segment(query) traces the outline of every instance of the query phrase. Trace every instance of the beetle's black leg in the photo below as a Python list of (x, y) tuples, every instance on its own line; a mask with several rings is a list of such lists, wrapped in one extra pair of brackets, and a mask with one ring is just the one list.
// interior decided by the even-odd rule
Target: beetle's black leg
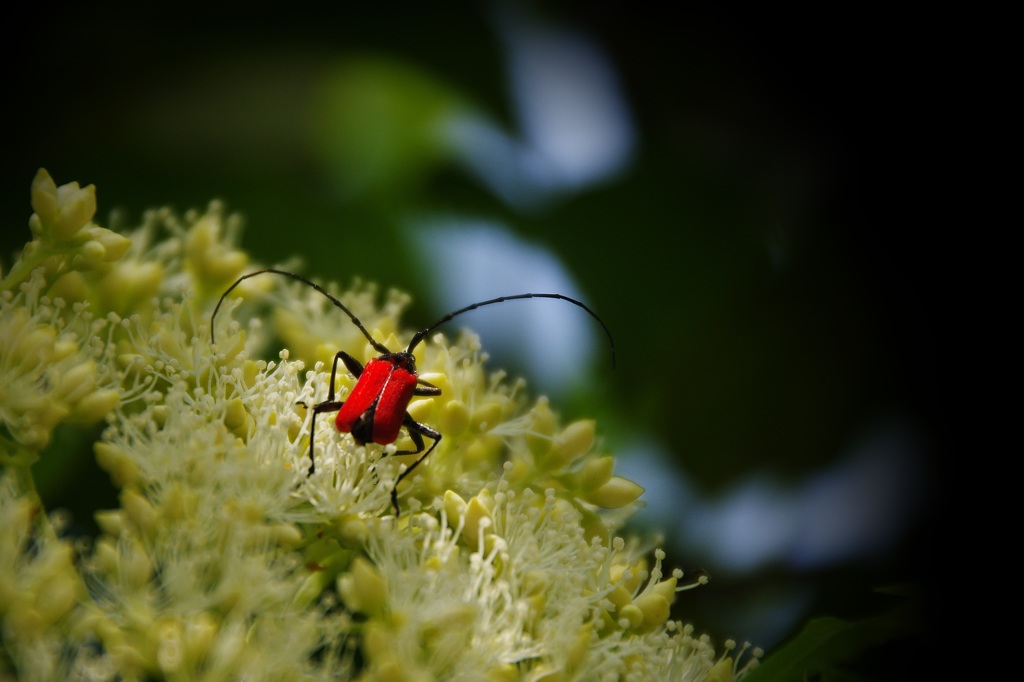
[[(335, 391), (336, 372), (339, 360), (343, 362), (351, 374), (358, 380), (363, 370), (363, 365), (354, 358), (343, 351), (339, 351), (333, 360), (328, 396), (326, 400), (314, 406), (311, 420), (310, 439), (310, 448), (309, 455), (311, 464), (307, 475), (315, 474), (314, 441), (316, 415), (320, 413), (339, 411), (344, 403), (334, 399)], [(300, 402), (299, 404), (306, 405)]]
[(310, 456), (310, 467), (306, 476), (311, 476), (315, 471), (314, 448), (315, 423), (317, 413), (336, 412), (340, 410), (343, 405), (343, 401), (335, 401), (331, 400), (322, 402), (314, 406), (311, 421), (309, 458)]
[(417, 386), (414, 388), (413, 395), (418, 396), (434, 396), (441, 395), (442, 392), (440, 388), (432, 384), (421, 379), (417, 378)]
[[(400, 512), (397, 497), (397, 487), (433, 450), (441, 440), (442, 436), (439, 432), (423, 424), (417, 422), (407, 413), (404, 418), (403, 423), (417, 449), (396, 452), (395, 455), (402, 455), (423, 453), (397, 477), (391, 493), (391, 500), (397, 516)], [(431, 446), (424, 453), (425, 445), (423, 435), (434, 440)]]
[(354, 378), (358, 379), (361, 375), (364, 369), (362, 364), (350, 355), (340, 350), (335, 357), (332, 366), (328, 397), (326, 402), (334, 402), (336, 372), (339, 359), (343, 362)]

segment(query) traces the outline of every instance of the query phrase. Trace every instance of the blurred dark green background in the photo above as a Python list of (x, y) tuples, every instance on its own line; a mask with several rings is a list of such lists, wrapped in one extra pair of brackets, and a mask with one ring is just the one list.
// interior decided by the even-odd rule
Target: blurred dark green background
[[(579, 368), (595, 377), (586, 394), (567, 397), (561, 406), (567, 418), (598, 413), (610, 447), (626, 451), (638, 440), (659, 443), (702, 496), (712, 499), (755, 474), (794, 487), (834, 465), (879, 423), (897, 423), (910, 434), (919, 489), (905, 491), (915, 507), (898, 524), (899, 538), (882, 549), (808, 567), (780, 557), (749, 570), (711, 565), (673, 536), (672, 519), (639, 517), (637, 523), (667, 531), (671, 565), (704, 566), (714, 577), (710, 586), (684, 596), (678, 615), (719, 636), (780, 638), (811, 614), (862, 617), (886, 606), (870, 589), (882, 584), (927, 581), (937, 466), (945, 444), (931, 313), (935, 271), (918, 213), (919, 58), (904, 38), (907, 21), (890, 15), (883, 27), (864, 17), (809, 17), (682, 10), (672, 18), (615, 3), (549, 3), (531, 8), (532, 21), (585, 35), (615, 70), (637, 139), (631, 162), (620, 175), (528, 210), (511, 207), (460, 166), (424, 131), (453, 106), (487, 114), (514, 137), (518, 126), (496, 6), (457, 1), (443, 5), (306, 6), (286, 13), (233, 12), (206, 5), (117, 9), (103, 5), (67, 10), (32, 8), (26, 21), (7, 24), (5, 157), (1, 200), (3, 261), (28, 238), (29, 184), (38, 167), (46, 167), (59, 184), (74, 180), (97, 185), (101, 224), (113, 208), (123, 209), (134, 225), (145, 208), (170, 204), (182, 211), (220, 197), (247, 219), (243, 244), (261, 263), (298, 255), (311, 275), (345, 282), (357, 275), (414, 293), (411, 322), (427, 323), (445, 309), (430, 290), (430, 269), (405, 233), (409, 216), (432, 213), (475, 216), (501, 222), (556, 254), (615, 333), (620, 363), (614, 373), (600, 363)], [(777, 627), (760, 628), (743, 616), (777, 609), (788, 594), (792, 605)], [(55, 483), (52, 496), (75, 509), (72, 493)]]

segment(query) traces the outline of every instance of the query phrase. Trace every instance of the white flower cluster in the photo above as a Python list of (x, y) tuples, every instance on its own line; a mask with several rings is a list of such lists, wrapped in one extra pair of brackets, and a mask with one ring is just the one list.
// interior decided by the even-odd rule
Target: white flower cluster
[[(614, 459), (597, 448), (594, 421), (562, 425), (546, 399), (529, 400), (522, 382), (485, 374), (479, 340), (467, 333), (451, 344), (439, 335), (415, 351), (422, 377), (441, 389), (441, 395), (414, 400), (409, 413), (445, 434), (436, 451), (398, 489), (403, 513), (394, 515), (389, 492), (409, 459), (392, 456), (403, 445), (359, 445), (321, 418), (313, 435), (317, 472), (308, 476), (312, 406), (326, 397), (329, 364), (339, 348), (366, 362), (376, 353), (352, 325), (324, 326), (323, 298), (315, 291), (265, 277), (245, 281), (216, 320), (216, 344), (211, 341), (210, 313), (222, 293), (247, 270), (248, 257), (233, 245), (237, 233), (218, 205), (180, 221), (168, 212), (153, 212), (137, 232), (124, 238), (94, 224), (95, 192), (72, 185), (58, 188), (42, 170), (33, 186), (33, 240), (0, 285), (0, 458), (0, 674), (26, 679), (317, 680), (731, 680), (743, 675), (759, 654), (738, 663), (730, 642), (721, 654), (669, 615), (683, 574), (663, 575), (660, 551), (651, 565), (635, 544), (614, 536), (621, 515), (606, 516), (604, 509), (630, 510), (642, 489), (613, 473)], [(120, 507), (96, 512), (101, 534), (92, 543), (66, 538), (60, 516), (42, 509), (30, 470), (61, 424), (102, 420), (108, 425), (93, 450), (120, 492)], [(360, 284), (337, 295), (387, 347), (403, 348), (398, 315), (408, 298), (392, 293), (380, 309), (374, 287)], [(269, 318), (290, 348), (272, 362), (257, 359), (265, 349), (260, 318)], [(269, 302), (276, 314), (261, 315), (239, 301)], [(352, 388), (353, 378), (338, 376), (339, 400)]]

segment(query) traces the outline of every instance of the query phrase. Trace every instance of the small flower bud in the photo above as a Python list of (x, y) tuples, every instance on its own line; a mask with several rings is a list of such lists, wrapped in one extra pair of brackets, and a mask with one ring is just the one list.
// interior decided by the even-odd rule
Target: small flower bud
[(95, 187), (91, 185), (81, 189), (76, 181), (57, 187), (45, 169), (40, 169), (32, 183), (31, 197), (32, 205), (39, 222), (29, 221), (33, 231), (41, 236), (49, 236), (59, 241), (66, 241), (92, 220), (96, 210)]
[(138, 542), (134, 542), (123, 547), (118, 565), (120, 575), (127, 586), (138, 587), (144, 586), (152, 578), (153, 566), (142, 545)]
[(59, 214), (56, 184), (46, 170), (41, 168), (37, 173), (31, 185), (31, 204), (34, 211), (34, 220), (29, 221), (34, 233), (41, 234), (58, 221)]
[(621, 611), (624, 608), (632, 603), (632, 599), (630, 591), (624, 585), (620, 584), (614, 587), (608, 594), (607, 597), (617, 611)]
[(568, 648), (566, 660), (570, 670), (576, 670), (584, 663), (588, 655), (592, 639), (594, 635), (594, 629), (589, 625), (579, 626), (576, 636)]
[(336, 522), (337, 532), (339, 539), (353, 545), (357, 545), (365, 543), (368, 537), (372, 534), (371, 529), (364, 519), (355, 516), (347, 516), (340, 519)]
[(277, 545), (285, 549), (294, 549), (299, 547), (303, 541), (303, 537), (301, 531), (294, 524), (282, 522), (271, 526), (270, 539)]
[(70, 301), (80, 301), (87, 300), (91, 294), (91, 285), (87, 282), (83, 273), (74, 270), (70, 270), (63, 273), (54, 283), (50, 290), (52, 296), (61, 298)]
[[(362, 642), (363, 653), (367, 661), (372, 661), (375, 672), (373, 679), (381, 679), (381, 672), (383, 667), (388, 665), (387, 661), (393, 657), (391, 646), (394, 636), (383, 624), (377, 621), (371, 620), (366, 625)], [(399, 666), (392, 674), (385, 677), (384, 679), (406, 680)]]
[(186, 500), (190, 496), (181, 482), (172, 482), (165, 486), (159, 509), (160, 516), (164, 522), (173, 522), (183, 518), (189, 505)]
[(547, 457), (552, 469), (560, 469), (572, 463), (575, 459), (589, 451), (593, 444), (595, 431), (595, 422), (591, 420), (579, 420), (567, 426), (554, 440)]
[(78, 259), (75, 264), (77, 269), (88, 269), (96, 266), (102, 263), (106, 260), (106, 250), (101, 242), (94, 240), (88, 240), (79, 247)]
[(734, 678), (733, 671), (733, 660), (729, 657), (724, 657), (716, 662), (708, 672), (705, 678), (708, 682), (733, 682)]
[(616, 564), (611, 567), (610, 572), (610, 576), (613, 582), (621, 582), (622, 586), (627, 590), (627, 594), (632, 594), (638, 587), (640, 583), (642, 566), (635, 566)]
[(659, 594), (653, 593), (648, 593), (640, 596), (634, 601), (633, 605), (643, 613), (643, 621), (641, 626), (634, 625), (633, 627), (638, 629), (642, 632), (649, 632), (664, 624), (670, 614), (670, 602)]
[(610, 480), (612, 476), (614, 468), (614, 459), (611, 455), (588, 460), (584, 465), (580, 482), (581, 486), (584, 491), (590, 492), (598, 489)]
[(358, 555), (353, 561), (348, 572), (338, 577), (337, 584), (338, 590), (346, 604), (351, 610), (370, 615), (382, 613), (388, 602), (388, 591), (386, 582), (374, 566), (368, 560)]
[(7, 351), (6, 366), (19, 374), (31, 374), (38, 365), (45, 360), (49, 360), (49, 354), (52, 348), (56, 334), (52, 328), (40, 326), (36, 326), (16, 336), (16, 340)]
[(422, 422), (428, 420), (433, 414), (435, 406), (435, 402), (433, 398), (422, 398), (413, 401), (407, 408), (408, 414), (416, 421)]
[(237, 398), (233, 398), (226, 404), (224, 419), (225, 426), (237, 437), (244, 439), (247, 435), (252, 420), (241, 399)]
[(332, 577), (326, 571), (318, 570), (309, 574), (303, 581), (296, 593), (293, 599), (293, 604), (300, 608), (304, 608), (316, 601), (332, 581)]
[(158, 520), (158, 514), (147, 499), (133, 488), (127, 488), (122, 492), (121, 497), (122, 506), (126, 513), (128, 519), (142, 532), (147, 533), (154, 528)]
[(53, 399), (73, 405), (96, 389), (96, 375), (97, 367), (95, 361), (89, 360), (75, 366), (62, 374), (52, 394)]
[(533, 470), (529, 463), (522, 459), (518, 458), (514, 458), (506, 464), (503, 478), (511, 483), (520, 483), (529, 480), (533, 474)]
[(118, 260), (127, 252), (131, 245), (130, 239), (111, 230), (97, 225), (92, 224), (85, 227), (82, 231), (91, 242), (99, 244), (103, 251), (102, 258), (103, 262), (112, 262)]
[(481, 435), (471, 441), (465, 452), (462, 461), (467, 468), (482, 465), (488, 468), (497, 460), (502, 450), (503, 442), (500, 438), (490, 435)]
[(98, 421), (115, 409), (119, 405), (121, 392), (115, 389), (100, 389), (92, 392), (76, 404), (70, 415), (74, 421), (83, 424), (89, 424)]
[(546, 453), (551, 445), (551, 438), (554, 434), (557, 423), (556, 417), (550, 408), (547, 398), (541, 397), (531, 412), (533, 419), (527, 438), (527, 444), (535, 456), (539, 457)]
[(491, 527), (491, 507), (493, 507), (493, 501), (485, 490), (470, 500), (465, 511), (465, 524), (463, 532), (463, 539), (469, 547), (475, 550), (479, 548), (479, 533), (481, 529), (485, 529)]
[(614, 476), (605, 484), (596, 490), (584, 495), (583, 499), (602, 508), (609, 509), (617, 509), (625, 507), (635, 501), (645, 491), (642, 487), (631, 481), (622, 477)]
[(75, 341), (65, 338), (57, 340), (53, 346), (53, 351), (50, 360), (52, 362), (57, 362), (71, 356), (79, 351), (79, 346)]
[(232, 249), (221, 238), (223, 223), (222, 217), (216, 212), (209, 212), (196, 221), (185, 237), (185, 252), (187, 260), (192, 269), (192, 273), (202, 289), (219, 290), (238, 277), (248, 262), (248, 256), (243, 252)]
[(58, 236), (63, 239), (70, 237), (90, 223), (96, 211), (95, 187), (91, 185), (81, 188), (76, 181), (57, 187), (57, 195), (59, 214), (59, 221), (57, 227)]
[[(112, 480), (118, 487), (123, 488), (138, 481), (139, 475), (138, 466), (128, 453), (123, 450), (108, 443), (100, 441), (94, 444), (94, 450), (98, 465), (110, 474)], [(111, 531), (106, 531), (113, 535), (118, 534)]]
[(452, 437), (460, 435), (465, 431), (468, 426), (470, 421), (470, 417), (468, 409), (465, 404), (460, 400), (450, 400), (444, 406), (438, 416), (438, 423), (440, 430), (447, 437)]
[[(110, 537), (103, 537), (96, 542), (90, 564), (99, 572), (112, 573), (116, 570), (119, 562), (119, 556), (114, 540)], [(96, 519), (101, 529), (108, 533), (112, 530), (119, 532), (122, 526), (120, 519), (121, 512), (115, 511), (113, 512), (101, 512), (96, 514)]]
[(126, 314), (138, 308), (157, 294), (164, 275), (164, 268), (158, 263), (142, 263), (132, 260), (127, 260), (113, 265), (99, 283), (98, 288), (107, 307), (114, 311)]
[(39, 615), (45, 622), (50, 624), (55, 623), (65, 616), (75, 605), (79, 597), (74, 571), (68, 559), (66, 568), (55, 575), (48, 576), (45, 585), (36, 598), (36, 605)]
[(474, 432), (483, 433), (492, 429), (502, 422), (502, 409), (500, 404), (494, 401), (487, 401), (480, 407), (473, 411), (469, 419), (469, 426)]
[(676, 594), (677, 579), (674, 576), (657, 583), (651, 588), (651, 592), (659, 595), (665, 599), (670, 605), (674, 602)]
[(633, 604), (629, 604), (618, 611), (618, 616), (620, 620), (624, 619), (627, 623), (629, 629), (637, 629), (644, 623), (644, 613), (639, 607)]
[(458, 494), (450, 490), (444, 492), (443, 503), (443, 507), (446, 514), (449, 526), (456, 527), (463, 516), (468, 505)]

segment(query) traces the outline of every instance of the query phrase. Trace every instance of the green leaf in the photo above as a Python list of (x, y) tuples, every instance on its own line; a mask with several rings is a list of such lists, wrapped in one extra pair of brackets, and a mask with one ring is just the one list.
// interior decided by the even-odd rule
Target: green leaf
[(366, 192), (393, 201), (396, 193), (416, 186), (449, 155), (448, 143), (443, 133), (443, 122), (468, 105), (460, 94), (443, 80), (414, 65), (394, 60), (369, 56), (353, 56), (334, 70), (325, 82), (319, 115), (316, 150), (340, 175), (336, 179), (347, 193)]
[(861, 679), (849, 672), (843, 672), (841, 666), (855, 661), (871, 647), (905, 637), (917, 631), (919, 622), (915, 604), (907, 600), (899, 606), (881, 615), (858, 621), (849, 621), (833, 617), (823, 617), (809, 621), (802, 631), (780, 648), (770, 653), (760, 665), (743, 678), (744, 682), (762, 682), (803, 681), (814, 675), (824, 675), (830, 680)]

